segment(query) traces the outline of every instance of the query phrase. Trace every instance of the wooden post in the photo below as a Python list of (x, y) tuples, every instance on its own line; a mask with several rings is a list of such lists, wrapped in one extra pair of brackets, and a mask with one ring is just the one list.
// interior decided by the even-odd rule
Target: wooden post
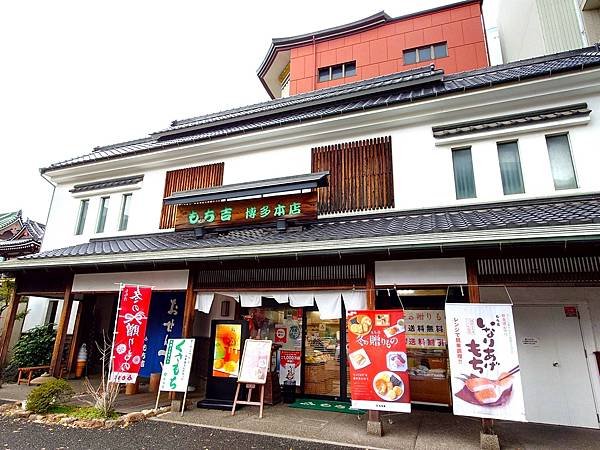
[(14, 289), (11, 293), (7, 309), (5, 311), (5, 316), (3, 329), (0, 338), (0, 368), (4, 365), (9, 349), (11, 337), (13, 331), (15, 319), (17, 314), (18, 308), (20, 302), (21, 296), (17, 295), (17, 283), (15, 279)]
[[(469, 300), (470, 303), (480, 303), (480, 291), (478, 281), (477, 261), (469, 257), (466, 261), (467, 277)], [(481, 419), (481, 430), (484, 435), (494, 435), (494, 419)]]
[(184, 314), (183, 319), (182, 334), (184, 338), (188, 338), (192, 336), (195, 314), (195, 294), (193, 289), (194, 285), (195, 271), (190, 270), (189, 274), (185, 300)]
[(60, 370), (62, 355), (70, 317), (73, 301), (71, 293), (72, 281), (66, 286), (61, 313), (57, 330), (50, 367), (50, 374), (56, 378), (60, 377)]
[[(366, 292), (367, 310), (375, 310), (376, 308), (375, 274), (375, 266), (373, 261), (368, 261), (365, 267), (366, 285)], [(381, 418), (379, 410), (368, 410), (367, 433), (379, 436), (383, 436), (383, 430)]]
[(67, 363), (67, 371), (65, 376), (68, 378), (72, 371), (73, 365), (78, 354), (79, 340), (80, 342), (79, 335), (81, 318), (84, 305), (83, 298), (78, 304), (76, 316), (70, 350)]

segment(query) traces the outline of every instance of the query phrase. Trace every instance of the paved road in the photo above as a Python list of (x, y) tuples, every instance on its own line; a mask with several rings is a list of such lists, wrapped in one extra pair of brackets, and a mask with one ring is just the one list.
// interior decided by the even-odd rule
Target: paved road
[(348, 448), (314, 442), (303, 441), (212, 429), (154, 421), (144, 421), (123, 429), (97, 430), (79, 429), (61, 426), (49, 426), (18, 419), (0, 417), (0, 449), (20, 450), (41, 449), (100, 449), (104, 450), (115, 449), (166, 449), (170, 450), (187, 449), (222, 449), (233, 450), (242, 449), (331, 450)]

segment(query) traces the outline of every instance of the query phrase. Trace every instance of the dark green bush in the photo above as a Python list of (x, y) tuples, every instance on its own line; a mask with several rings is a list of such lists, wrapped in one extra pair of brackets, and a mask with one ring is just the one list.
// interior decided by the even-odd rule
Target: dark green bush
[(27, 397), (27, 409), (35, 413), (42, 414), (47, 412), (51, 408), (66, 402), (74, 395), (74, 391), (67, 381), (60, 379), (48, 381), (32, 390)]
[(13, 354), (4, 372), (3, 380), (15, 380), (18, 367), (27, 367), (49, 365), (51, 359), (55, 338), (56, 332), (54, 328), (54, 324), (45, 324), (34, 328), (23, 334), (13, 348)]

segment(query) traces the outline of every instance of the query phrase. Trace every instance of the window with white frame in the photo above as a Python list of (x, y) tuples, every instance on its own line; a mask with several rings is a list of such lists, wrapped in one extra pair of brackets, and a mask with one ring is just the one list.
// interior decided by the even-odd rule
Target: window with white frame
[(456, 198), (461, 199), (476, 198), (476, 192), (473, 165), (472, 161), (471, 148), (467, 147), (463, 148), (452, 149), (452, 155), (454, 175)]
[(83, 234), (86, 219), (89, 205), (89, 199), (85, 199), (80, 201), (78, 214), (77, 217), (77, 221), (75, 229), (75, 235), (79, 235)]
[(443, 42), (415, 48), (407, 49), (403, 51), (403, 63), (406, 65), (442, 58), (448, 56), (447, 42)]
[(118, 230), (123, 231), (127, 229), (129, 216), (129, 212), (132, 195), (131, 193), (122, 195), (120, 212), (119, 219), (119, 225)]
[(319, 68), (318, 73), (318, 81), (323, 82), (342, 78), (346, 77), (350, 77), (356, 75), (356, 61), (348, 62), (331, 66)]
[(562, 134), (558, 135), (552, 135), (546, 136), (547, 147), (554, 184), (556, 190), (573, 189), (578, 187), (577, 183), (568, 134)]
[(96, 233), (100, 233), (104, 232), (106, 221), (108, 210), (108, 206), (110, 197), (101, 197), (99, 206), (97, 223), (96, 228)]
[(505, 195), (525, 193), (521, 165), (518, 144), (516, 140), (512, 142), (497, 143), (498, 157), (502, 182), (503, 190)]

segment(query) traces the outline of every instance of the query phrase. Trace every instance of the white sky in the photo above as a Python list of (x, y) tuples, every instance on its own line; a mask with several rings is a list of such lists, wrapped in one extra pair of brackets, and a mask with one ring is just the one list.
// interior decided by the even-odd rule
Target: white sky
[[(353, 21), (383, 10), (393, 17), (454, 2), (446, 0), (331, 1), (305, 0), (301, 2), (262, 1), (168, 1), (106, 0), (99, 2), (52, 0), (24, 1), (3, 1), (0, 6), (0, 161), (2, 185), (0, 212), (23, 209), (24, 215), (41, 222), (45, 221), (53, 188), (38, 175), (40, 167), (91, 151), (93, 147), (143, 137), (150, 132), (166, 128), (170, 121), (266, 100), (268, 96), (256, 76), (256, 70), (267, 51), (271, 38), (289, 36), (322, 29)], [(495, 25), (498, 0), (485, 0), (484, 14), (487, 28)]]

